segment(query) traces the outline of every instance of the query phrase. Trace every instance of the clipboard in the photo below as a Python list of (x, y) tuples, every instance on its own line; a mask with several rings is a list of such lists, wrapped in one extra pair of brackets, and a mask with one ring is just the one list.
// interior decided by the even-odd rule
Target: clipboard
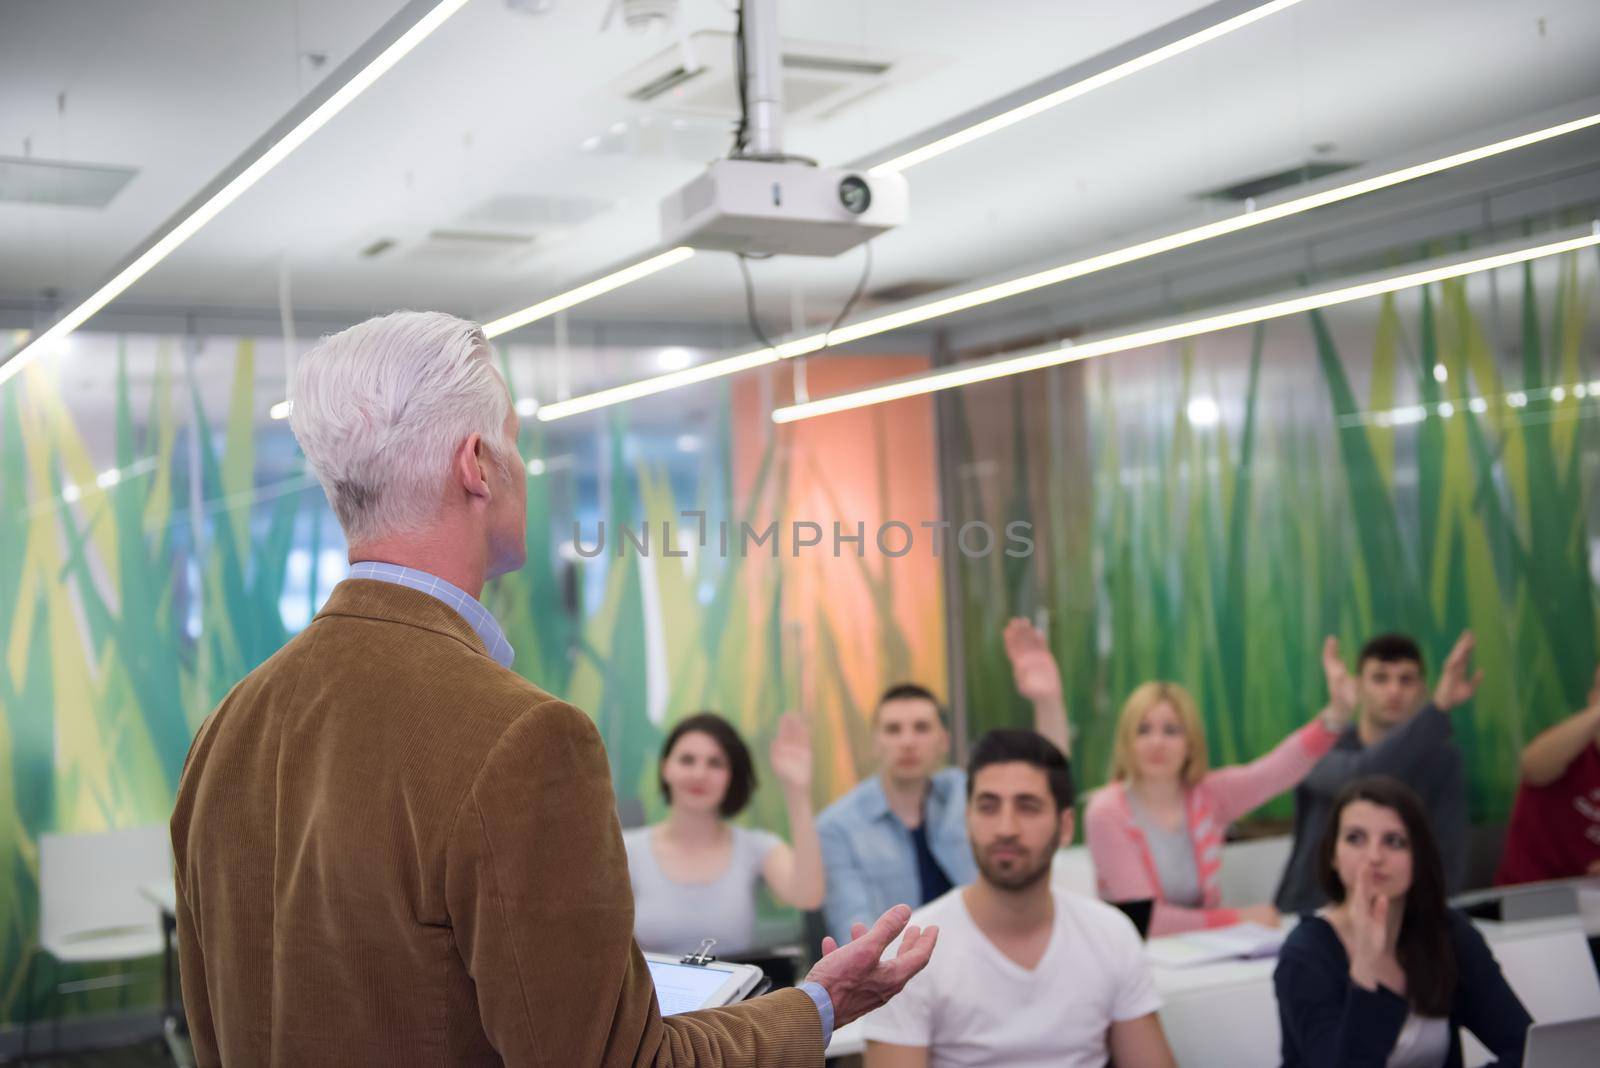
[(655, 985), (661, 1016), (730, 1005), (749, 996), (765, 979), (764, 972), (755, 965), (719, 961), (708, 952), (714, 941), (708, 938), (697, 953), (681, 956), (653, 953), (643, 953)]

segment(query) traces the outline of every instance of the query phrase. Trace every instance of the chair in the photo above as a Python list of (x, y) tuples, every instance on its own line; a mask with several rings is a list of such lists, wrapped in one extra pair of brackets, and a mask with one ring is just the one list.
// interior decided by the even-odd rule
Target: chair
[(39, 962), (47, 958), (51, 966), (52, 1054), (60, 1050), (60, 1011), (56, 1002), (64, 994), (129, 984), (135, 978), (127, 974), (59, 983), (60, 966), (131, 961), (161, 955), (164, 938), (158, 915), (138, 891), (141, 885), (171, 880), (173, 870), (167, 826), (161, 824), (85, 835), (41, 834), (39, 845), (40, 930), (38, 949), (30, 959), (23, 1000), (22, 1058), (26, 1060), (30, 1047), (33, 1003)]
[(1086, 845), (1074, 845), (1058, 850), (1054, 858), (1051, 876), (1052, 885), (1057, 889), (1093, 898), (1097, 896), (1098, 891), (1092, 857)]
[(1287, 835), (1275, 835), (1268, 837), (1228, 842), (1223, 845), (1221, 870), (1218, 879), (1222, 906), (1235, 908), (1272, 902), (1290, 855), (1293, 839)]
[(1281, 1056), (1281, 1036), (1275, 992), (1268, 972), (1257, 979), (1166, 996), (1159, 1017), (1180, 1068), (1206, 1068), (1217, 1065), (1277, 1065)]

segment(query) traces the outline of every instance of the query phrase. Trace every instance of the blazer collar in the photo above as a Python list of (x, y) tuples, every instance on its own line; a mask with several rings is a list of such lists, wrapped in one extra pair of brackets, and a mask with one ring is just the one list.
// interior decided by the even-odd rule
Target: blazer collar
[(371, 579), (346, 579), (335, 586), (323, 608), (317, 614), (316, 619), (339, 616), (377, 620), (415, 627), (455, 639), (487, 659), (489, 654), (483, 640), (463, 617), (441, 601), (426, 593), (392, 583)]

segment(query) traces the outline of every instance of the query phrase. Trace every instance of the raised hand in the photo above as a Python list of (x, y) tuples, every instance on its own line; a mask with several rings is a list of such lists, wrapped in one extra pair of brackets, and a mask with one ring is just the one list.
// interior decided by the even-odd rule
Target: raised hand
[(1434, 694), (1433, 702), (1440, 711), (1447, 711), (1472, 698), (1483, 678), (1482, 670), (1471, 673), (1471, 656), (1476, 643), (1472, 631), (1463, 631), (1445, 661)]
[(1322, 661), (1329, 697), (1329, 704), (1324, 714), (1332, 721), (1328, 725), (1335, 729), (1343, 729), (1353, 716), (1358, 702), (1358, 687), (1356, 678), (1351, 674), (1341, 656), (1337, 637), (1329, 636), (1325, 640), (1322, 652)]
[(1600, 708), (1600, 667), (1597, 667), (1591, 687), (1588, 691), (1585, 708), (1592, 709)]
[[(902, 904), (894, 907), (882, 915), (870, 930), (858, 923), (852, 927), (852, 940), (841, 948), (831, 936), (822, 942), (823, 956), (806, 977), (826, 989), (833, 1004), (836, 1027), (841, 1027), (884, 1004), (899, 992), (910, 979), (925, 967), (934, 949), (938, 933), (938, 927), (923, 929), (908, 925), (912, 912), (909, 906)], [(904, 931), (898, 953), (892, 959), (881, 959), (889, 944)]]
[(1029, 621), (1014, 617), (1007, 625), (1003, 634), (1006, 651), (1012, 667), (1014, 680), (1018, 692), (1032, 702), (1059, 701), (1062, 696), (1062, 682), (1058, 664), (1042, 632)]
[(797, 792), (809, 790), (812, 779), (813, 756), (809, 730), (805, 722), (793, 712), (780, 716), (777, 733), (770, 747), (770, 761), (775, 774), (786, 789)]

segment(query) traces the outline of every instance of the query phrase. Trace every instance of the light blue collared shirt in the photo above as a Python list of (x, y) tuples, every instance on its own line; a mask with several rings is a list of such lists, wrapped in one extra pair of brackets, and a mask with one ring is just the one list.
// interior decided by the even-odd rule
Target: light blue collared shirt
[(386, 562), (361, 561), (352, 565), (348, 577), (354, 579), (368, 579), (392, 583), (420, 591), (434, 597), (461, 615), (483, 642), (490, 656), (503, 667), (511, 668), (514, 658), (514, 650), (505, 637), (502, 629), (491, 613), (480, 602), (449, 582), (428, 572)]
[[(494, 617), (480, 602), (449, 582), (425, 571), (385, 562), (363, 561), (352, 564), (348, 577), (354, 579), (367, 579), (392, 583), (420, 591), (436, 598), (460, 614), (480, 638), (494, 661), (509, 669), (513, 663), (514, 651)], [(834, 1007), (827, 992), (820, 984), (807, 981), (797, 987), (809, 996), (819, 1010), (824, 1047), (830, 1042), (834, 1029)]]
[[(834, 802), (817, 819), (827, 885), (824, 909), (827, 931), (843, 944), (854, 922), (870, 925), (888, 909), (903, 902), (916, 908), (923, 904), (916, 851), (911, 832), (890, 809), (879, 776), (873, 775)], [(923, 819), (929, 850), (954, 887), (974, 882), (978, 873), (966, 833), (966, 772), (957, 768), (944, 768), (933, 775), (924, 804)]]

